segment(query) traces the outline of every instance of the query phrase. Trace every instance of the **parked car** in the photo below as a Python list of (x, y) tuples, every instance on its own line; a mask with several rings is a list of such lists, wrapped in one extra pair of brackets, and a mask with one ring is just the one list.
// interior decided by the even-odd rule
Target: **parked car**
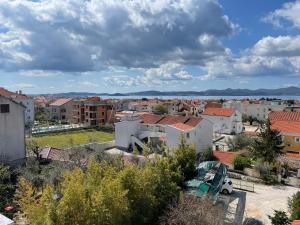
[(223, 185), (221, 191), (221, 193), (226, 194), (231, 194), (233, 190), (233, 187), (231, 179), (229, 177), (225, 177), (224, 182), (223, 180)]

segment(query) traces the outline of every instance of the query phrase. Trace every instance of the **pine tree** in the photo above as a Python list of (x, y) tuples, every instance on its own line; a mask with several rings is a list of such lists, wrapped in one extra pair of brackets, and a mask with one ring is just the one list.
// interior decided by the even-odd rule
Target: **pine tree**
[(281, 142), (280, 133), (276, 130), (271, 129), (271, 125), (269, 121), (268, 121), (262, 125), (260, 132), (257, 139), (254, 142), (250, 148), (250, 150), (254, 158), (261, 159), (266, 162), (273, 163), (276, 158), (282, 154), (283, 146), (280, 145)]

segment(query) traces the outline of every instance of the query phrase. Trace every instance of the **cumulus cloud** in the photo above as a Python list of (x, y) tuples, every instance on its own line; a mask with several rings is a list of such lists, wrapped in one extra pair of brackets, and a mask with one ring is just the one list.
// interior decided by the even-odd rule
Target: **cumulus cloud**
[(292, 25), (292, 26), (296, 28), (300, 28), (300, 0), (295, 0), (297, 1), (285, 3), (281, 8), (274, 11), (270, 13), (265, 17), (263, 19), (264, 22), (267, 22), (272, 24), (276, 27), (282, 27), (288, 23)]
[(144, 68), (157, 67), (170, 61), (183, 64), (203, 64), (212, 57), (224, 54), (225, 50), (218, 38), (232, 35), (236, 27), (223, 12), (222, 8), (216, 0), (144, 0), (140, 1), (124, 0), (92, 0), (88, 1), (82, 0), (75, 1), (71, 0), (43, 0), (39, 1), (23, 0), (2, 0), (0, 4), (0, 67), (7, 70), (21, 69), (26, 70), (48, 70), (70, 72), (81, 72), (101, 69), (104, 66), (119, 66), (129, 68)]
[(104, 80), (115, 86), (139, 86), (137, 85), (150, 86), (157, 85), (159, 86), (168, 84), (172, 84), (176, 83), (180, 81), (185, 81), (194, 79), (194, 77), (179, 64), (175, 63), (169, 63), (163, 64), (157, 68), (153, 68), (145, 69), (139, 68), (140, 75), (135, 76), (121, 75), (114, 75), (105, 77)]
[(271, 76), (299, 76), (300, 68), (300, 44), (299, 46), (300, 36), (284, 36), (272, 37), (268, 36), (261, 39), (251, 48), (247, 49), (237, 56), (230, 53), (225, 56), (221, 56), (207, 63), (203, 68), (207, 73), (199, 78), (203, 80), (218, 78), (239, 77)]

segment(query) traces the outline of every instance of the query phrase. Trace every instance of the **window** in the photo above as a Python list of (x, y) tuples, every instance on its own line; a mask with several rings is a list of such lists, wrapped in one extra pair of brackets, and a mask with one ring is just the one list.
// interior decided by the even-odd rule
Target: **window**
[(300, 137), (296, 137), (295, 140), (295, 142), (300, 143)]
[(0, 113), (9, 113), (9, 104), (1, 104), (0, 107)]
[(190, 133), (186, 133), (186, 136), (189, 140), (190, 136)]

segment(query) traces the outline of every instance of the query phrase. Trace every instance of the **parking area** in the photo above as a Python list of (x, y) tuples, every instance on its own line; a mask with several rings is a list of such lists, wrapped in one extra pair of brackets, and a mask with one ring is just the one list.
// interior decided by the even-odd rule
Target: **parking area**
[(229, 196), (220, 195), (220, 200), (225, 201), (226, 213), (225, 218), (224, 225), (231, 224), (241, 225), (246, 218), (254, 218), (260, 221), (265, 225), (271, 225), (268, 215), (272, 215), (274, 209), (279, 210), (283, 210), (287, 211), (288, 207), (287, 201), (289, 196), (290, 197), (298, 191), (300, 190), (299, 188), (278, 185), (274, 186), (269, 186), (261, 184), (254, 184), (255, 188), (255, 192), (249, 192), (240, 190), (236, 190)]

